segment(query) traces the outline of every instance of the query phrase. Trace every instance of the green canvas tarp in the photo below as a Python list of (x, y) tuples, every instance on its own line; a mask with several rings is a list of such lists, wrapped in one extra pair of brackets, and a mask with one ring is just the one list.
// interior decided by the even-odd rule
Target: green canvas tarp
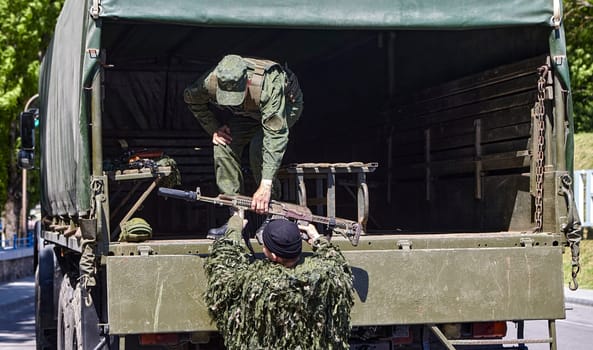
[(43, 208), (46, 213), (53, 215), (74, 216), (87, 210), (90, 206), (88, 190), (89, 184), (89, 165), (87, 140), (85, 136), (86, 130), (86, 113), (81, 113), (82, 75), (82, 61), (85, 48), (85, 33), (84, 28), (87, 12), (83, 1), (67, 1), (58, 19), (54, 36), (43, 60), (40, 77), (40, 86), (41, 146), (43, 150), (41, 159)]
[[(555, 0), (510, 0), (494, 1), (472, 0), (427, 0), (405, 1), (384, 0), (368, 1), (352, 0), (332, 1), (310, 0), (253, 0), (248, 2), (233, 0), (185, 0), (164, 2), (153, 0), (138, 1), (120, 0), (102, 0), (100, 14), (101, 18), (115, 18), (135, 20), (182, 23), (208, 26), (287, 27), (310, 28), (354, 28), (377, 29), (433, 29), (446, 28), (451, 29), (497, 27), (540, 24), (549, 26), (554, 12)], [(560, 4), (558, 0), (555, 4), (558, 12)]]

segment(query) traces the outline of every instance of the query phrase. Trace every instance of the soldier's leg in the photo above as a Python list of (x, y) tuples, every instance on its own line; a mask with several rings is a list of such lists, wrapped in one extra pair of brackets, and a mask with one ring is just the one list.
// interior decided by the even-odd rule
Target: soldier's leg
[(216, 180), (220, 192), (224, 194), (243, 194), (244, 188), (243, 175), (241, 169), (241, 161), (243, 150), (250, 141), (257, 129), (258, 122), (253, 119), (239, 116), (235, 116), (229, 120), (228, 125), (231, 131), (232, 141), (230, 145), (214, 145), (214, 157)]
[(233, 146), (234, 145), (214, 145), (213, 151), (216, 181), (220, 193), (232, 195), (240, 193), (242, 190), (243, 179), (240, 168), (240, 163), (241, 149)]
[[(243, 180), (240, 168), (240, 160), (242, 151), (242, 147), (233, 139), (233, 144), (229, 145), (214, 145), (213, 149), (216, 180), (217, 185), (220, 193), (224, 194), (233, 195), (241, 192)], [(220, 226), (209, 229), (206, 238), (215, 240), (223, 237), (227, 229), (226, 218), (225, 222)], [(229, 212), (221, 215), (225, 216), (227, 215), (232, 216), (233, 212), (230, 209)]]
[[(214, 145), (214, 159), (216, 180), (220, 193), (232, 195), (237, 194), (242, 194), (244, 189), (243, 176), (241, 169), (241, 161), (243, 149), (250, 140), (256, 129), (250, 124), (258, 124), (244, 121), (249, 118), (239, 116), (229, 119), (228, 125), (231, 131), (232, 141), (230, 145)], [(208, 231), (207, 238), (212, 239), (217, 239), (225, 235), (227, 227), (226, 223), (219, 227), (213, 228)], [(230, 215), (233, 215), (231, 210)]]

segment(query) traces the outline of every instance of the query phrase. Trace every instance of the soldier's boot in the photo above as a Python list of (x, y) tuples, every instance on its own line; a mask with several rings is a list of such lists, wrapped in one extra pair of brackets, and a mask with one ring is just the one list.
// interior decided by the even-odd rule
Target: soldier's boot
[(225, 234), (227, 230), (227, 225), (226, 223), (222, 225), (222, 226), (214, 228), (208, 230), (207, 236), (207, 239), (217, 240), (223, 237), (224, 237)]
[[(219, 227), (209, 229), (206, 238), (208, 239), (217, 240), (225, 236), (228, 227), (227, 222)], [(236, 209), (232, 208), (229, 208), (229, 218), (235, 214), (236, 210)]]

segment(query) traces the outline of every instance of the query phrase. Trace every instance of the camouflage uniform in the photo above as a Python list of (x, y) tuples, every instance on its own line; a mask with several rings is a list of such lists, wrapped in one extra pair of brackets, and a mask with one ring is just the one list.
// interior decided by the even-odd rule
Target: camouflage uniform
[(350, 329), (350, 312), (353, 301), (352, 273), (339, 249), (323, 238), (313, 245), (314, 254), (301, 259), (297, 267), (289, 268), (267, 260), (253, 260), (243, 242), (241, 235), (242, 220), (236, 215), (229, 220), (229, 226), (225, 237), (213, 243), (211, 254), (206, 261), (205, 267), (208, 278), (208, 287), (205, 297), (209, 310), (225, 340), (226, 349), (349, 349), (348, 340)]
[[(258, 184), (262, 179), (273, 180), (279, 168), (288, 143), (289, 128), (296, 122), (302, 113), (303, 105), (303, 96), (298, 84), (292, 89), (290, 99), (286, 95), (285, 86), (288, 75), (294, 76), (291, 72), (287, 73), (280, 65), (276, 64), (266, 71), (264, 75), (259, 106), (250, 111), (243, 102), (240, 106), (220, 106), (208, 91), (208, 85), (213, 76), (214, 68), (204, 74), (195, 82), (184, 91), (184, 98), (189, 108), (206, 132), (211, 135), (223, 125), (228, 125), (232, 133), (232, 143), (228, 145), (214, 145), (214, 159), (217, 184), (221, 193), (228, 194), (236, 194), (243, 193), (243, 178), (240, 165), (243, 149), (250, 142), (250, 163), (253, 174)], [(224, 111), (230, 112), (232, 116), (227, 121), (223, 122), (207, 107), (209, 103)], [(250, 80), (254, 71), (248, 70), (247, 75)]]

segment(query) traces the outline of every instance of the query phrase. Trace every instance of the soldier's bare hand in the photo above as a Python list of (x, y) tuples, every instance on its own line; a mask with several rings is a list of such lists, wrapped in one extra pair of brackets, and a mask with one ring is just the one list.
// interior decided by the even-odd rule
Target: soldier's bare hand
[(232, 141), (231, 131), (229, 127), (226, 125), (221, 126), (216, 132), (214, 132), (212, 136), (212, 140), (213, 144), (218, 145), (229, 145)]
[(256, 192), (254, 193), (253, 198), (251, 205), (251, 209), (255, 211), (256, 213), (260, 214), (264, 214), (268, 212), (270, 199), (271, 195), (271, 185), (267, 184), (260, 184), (260, 185)]
[(303, 224), (299, 223), (298, 226), (300, 230), (301, 231), (305, 233), (308, 238), (306, 241), (311, 245), (312, 245), (314, 241), (320, 237), (320, 235), (318, 232), (316, 228), (313, 224)]

